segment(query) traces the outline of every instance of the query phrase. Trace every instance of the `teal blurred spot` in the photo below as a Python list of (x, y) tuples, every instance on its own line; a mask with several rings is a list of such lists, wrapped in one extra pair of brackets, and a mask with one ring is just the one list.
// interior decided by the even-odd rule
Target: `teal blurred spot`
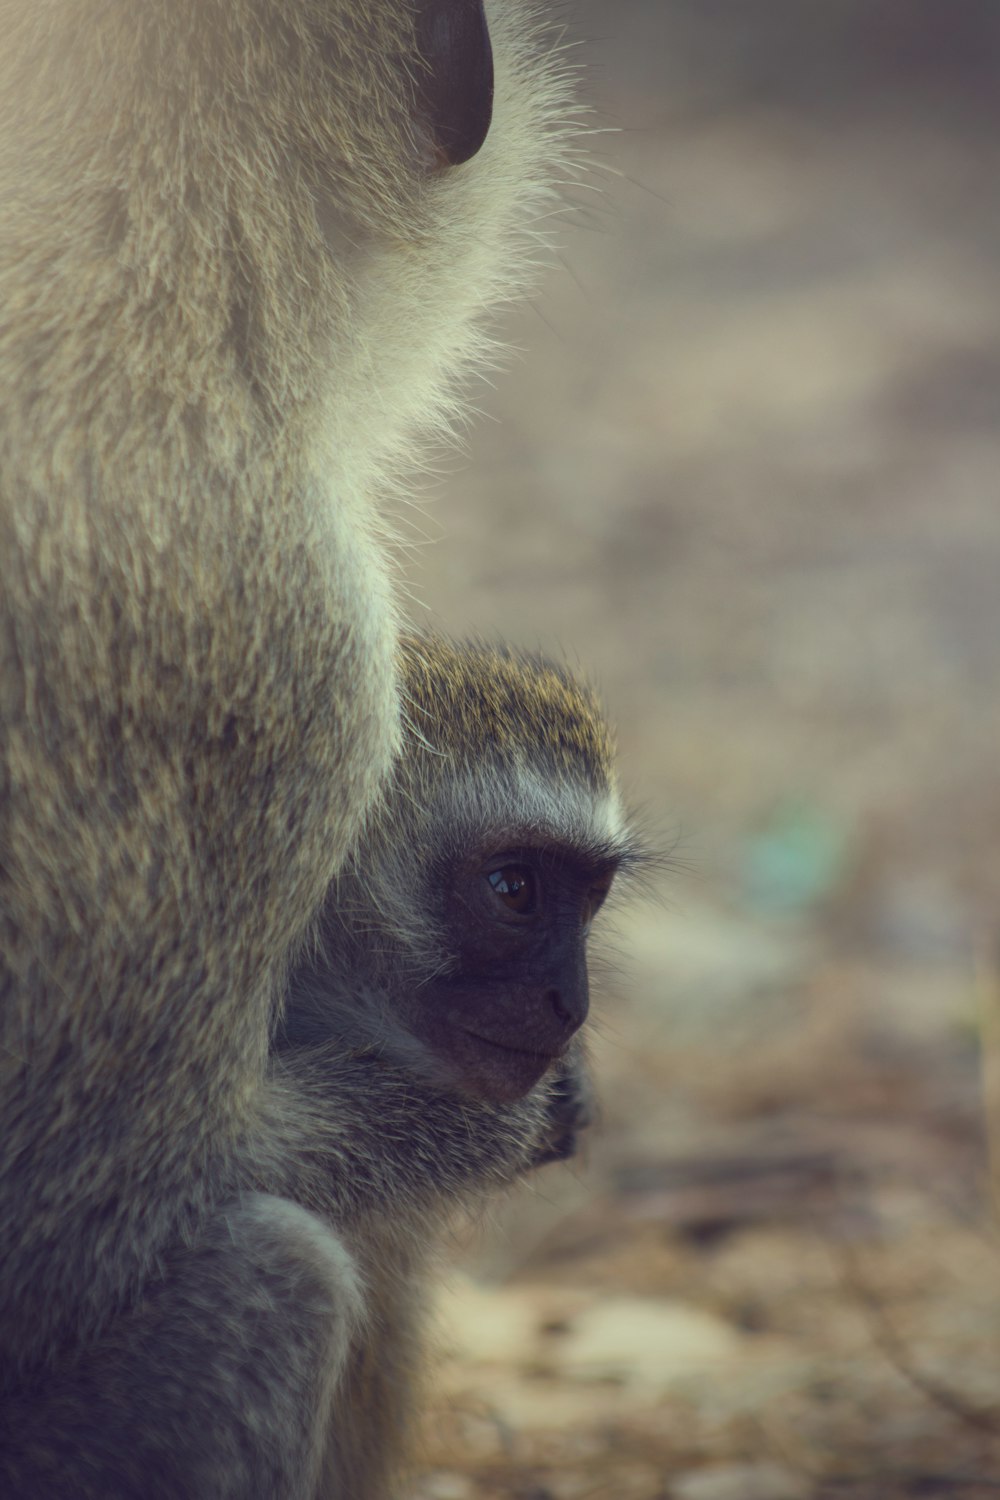
[(781, 804), (761, 831), (749, 838), (745, 847), (743, 874), (744, 893), (747, 904), (766, 914), (795, 913), (819, 903), (836, 888), (844, 874), (848, 855), (849, 837), (846, 828), (815, 805), (798, 799)]

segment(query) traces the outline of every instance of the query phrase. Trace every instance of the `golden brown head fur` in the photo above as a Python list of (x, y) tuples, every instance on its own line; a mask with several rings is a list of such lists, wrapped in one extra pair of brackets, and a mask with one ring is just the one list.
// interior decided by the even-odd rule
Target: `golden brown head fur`
[(452, 643), (441, 637), (404, 637), (401, 644), (403, 707), (419, 755), (422, 740), (434, 751), (449, 757), (454, 767), (509, 769), (534, 763), (558, 780), (581, 779), (594, 790), (609, 791), (615, 783), (615, 749), (612, 734), (593, 691), (564, 667), (543, 657), (502, 644)]

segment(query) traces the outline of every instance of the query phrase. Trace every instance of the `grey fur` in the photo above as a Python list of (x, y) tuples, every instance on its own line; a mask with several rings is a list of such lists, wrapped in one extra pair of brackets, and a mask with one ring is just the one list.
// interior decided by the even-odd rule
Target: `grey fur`
[[(130, 1500), (262, 1499), (386, 1500), (403, 1465), (424, 1359), (421, 1333), (428, 1263), (443, 1224), (458, 1207), (471, 1207), (533, 1167), (569, 1156), (593, 1112), (581, 1039), (525, 1096), (502, 1106), (460, 1092), (411, 1027), (408, 1004), (434, 922), (427, 894), (439, 860), (490, 847), (501, 821), (504, 839), (539, 840), (534, 804), (499, 807), (504, 788), (485, 765), (479, 774), (493, 789), (477, 812), (471, 791), (475, 762), (455, 772), (463, 725), (436, 723), (452, 751), (440, 755), (410, 734), (377, 817), (371, 818), (328, 902), (322, 944), (293, 971), (256, 1116), (234, 1150), (240, 1171), (238, 1196), (218, 1207), (185, 1246), (169, 1250), (141, 1301), (90, 1347), (8, 1402), (0, 1465), (13, 1494)], [(546, 838), (566, 849), (592, 847), (615, 789), (580, 745), (576, 793), (567, 790), (561, 826), (558, 787), (551, 787)], [(432, 639), (407, 647), (475, 683), (482, 666), (475, 652)], [(412, 923), (391, 928), (377, 901), (408, 868)], [(539, 713), (535, 667), (525, 660), (516, 668)], [(511, 752), (525, 732), (519, 717), (508, 725)], [(584, 817), (583, 782), (598, 777)], [(548, 706), (550, 728), (558, 730), (560, 708)], [(460, 774), (461, 797), (447, 795)], [(627, 845), (616, 814), (618, 846)], [(369, 942), (378, 929), (386, 946)]]
[(268, 1076), (268, 1043), (290, 966), (309, 940), (321, 903), (386, 782), (399, 742), (395, 607), (386, 544), (373, 504), (409, 465), (422, 433), (448, 425), (459, 374), (484, 351), (479, 312), (526, 281), (563, 149), (567, 90), (519, 0), (490, 7), (497, 81), (493, 128), (477, 158), (445, 172), (414, 90), (414, 7), (392, 0), (0, 0), (0, 1157), (0, 1492), (14, 1496), (308, 1496), (329, 1423), (328, 1401), (371, 1270), (309, 1210), (265, 1196), (295, 1187), (296, 1119), (313, 1111), (309, 1085), (293, 1109), (289, 1079)]

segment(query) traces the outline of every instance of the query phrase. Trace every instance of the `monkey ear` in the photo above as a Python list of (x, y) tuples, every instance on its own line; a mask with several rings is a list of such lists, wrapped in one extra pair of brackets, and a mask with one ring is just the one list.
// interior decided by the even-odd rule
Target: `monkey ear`
[(467, 161), (479, 151), (489, 130), (492, 117), (494, 82), (492, 48), (482, 0), (416, 0), (416, 40), (421, 62), (417, 80), (419, 103), (444, 162), (452, 166)]

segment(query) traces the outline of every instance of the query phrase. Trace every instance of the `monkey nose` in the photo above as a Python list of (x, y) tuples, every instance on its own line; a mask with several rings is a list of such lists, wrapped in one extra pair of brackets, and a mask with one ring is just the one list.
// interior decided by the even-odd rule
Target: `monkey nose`
[(580, 1028), (586, 1019), (589, 1008), (589, 998), (587, 986), (570, 989), (550, 989), (545, 996), (551, 1011), (560, 1025), (570, 1035)]

